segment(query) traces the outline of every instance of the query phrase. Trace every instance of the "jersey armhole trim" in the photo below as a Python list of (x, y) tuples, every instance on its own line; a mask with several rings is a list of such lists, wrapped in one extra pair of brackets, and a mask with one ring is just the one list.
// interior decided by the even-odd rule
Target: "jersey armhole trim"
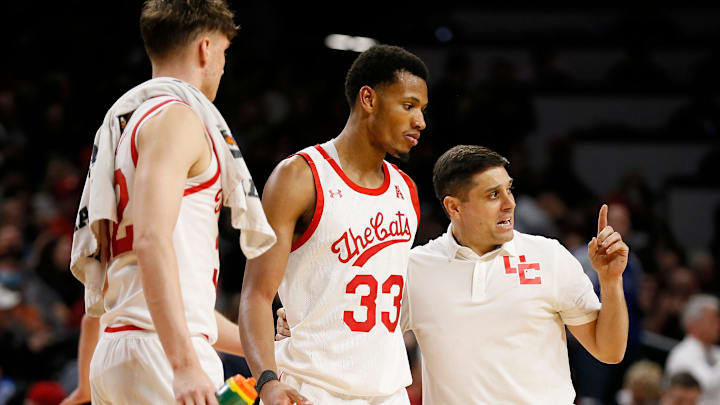
[(138, 152), (136, 142), (136, 137), (137, 131), (140, 126), (145, 119), (159, 108), (165, 105), (170, 103), (177, 102), (187, 105), (186, 103), (178, 99), (171, 99), (162, 102), (148, 110), (138, 121), (133, 129), (130, 140), (131, 144), (131, 154), (134, 166), (137, 167), (138, 156)]
[(187, 196), (194, 193), (201, 191), (210, 187), (216, 182), (219, 177), (221, 173), (221, 169), (220, 160), (218, 156), (214, 142), (209, 132), (206, 127), (206, 134), (210, 140), (212, 148), (212, 150), (216, 160), (217, 168), (215, 175), (210, 179), (198, 185), (193, 186), (188, 188), (184, 190), (183, 197)]
[(409, 176), (401, 170), (397, 168), (394, 164), (391, 165), (395, 168), (401, 175), (405, 181), (410, 191), (411, 196), (411, 200), (417, 216), (417, 221), (419, 226), (421, 214), (419, 203), (418, 193), (416, 188), (413, 182)]
[(304, 159), (309, 165), (312, 172), (315, 186), (316, 201), (313, 216), (310, 224), (298, 240), (295, 241), (291, 246), (291, 253), (299, 248), (311, 237), (318, 225), (323, 212), (324, 204), (324, 194), (315, 163), (307, 153), (303, 152), (296, 153)]

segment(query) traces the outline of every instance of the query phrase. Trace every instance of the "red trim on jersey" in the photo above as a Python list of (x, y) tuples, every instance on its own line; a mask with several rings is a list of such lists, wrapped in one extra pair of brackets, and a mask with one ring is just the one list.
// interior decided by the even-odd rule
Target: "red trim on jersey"
[(137, 166), (138, 157), (138, 153), (137, 148), (135, 143), (135, 139), (136, 133), (140, 125), (145, 118), (152, 113), (162, 106), (172, 102), (178, 102), (188, 105), (182, 101), (178, 99), (171, 99), (162, 102), (148, 110), (138, 121), (133, 130), (131, 136), (131, 154), (134, 166)]
[[(149, 330), (133, 325), (122, 325), (124, 326), (112, 327), (108, 326), (103, 330), (107, 333), (113, 333), (125, 331), (147, 331)], [(209, 342), (209, 336), (203, 333), (200, 334), (207, 339)]]
[(216, 182), (219, 177), (221, 172), (220, 161), (217, 154), (214, 142), (211, 136), (207, 133), (212, 145), (213, 152), (215, 156), (217, 164), (217, 170), (214, 176), (210, 179), (198, 185), (185, 189), (184, 192), (183, 197), (187, 196), (194, 193), (201, 191), (210, 187)]
[(312, 159), (307, 153), (299, 152), (298, 155), (304, 158), (310, 167), (312, 172), (315, 186), (316, 196), (316, 201), (314, 213), (310, 224), (301, 237), (292, 244), (291, 248), (291, 252), (299, 248), (311, 237), (318, 225), (324, 208), (324, 193), (315, 164)]
[(405, 173), (401, 170), (397, 168), (393, 163), (392, 165), (402, 176), (407, 184), (411, 194), (411, 200), (417, 216), (418, 223), (419, 225), (421, 214), (419, 203), (418, 193), (414, 183), (410, 177)]
[(315, 147), (318, 151), (347, 185), (357, 192), (374, 196), (380, 195), (386, 192), (390, 184), (390, 175), (386, 164), (383, 160), (382, 168), (384, 173), (384, 182), (380, 187), (373, 189), (360, 186), (355, 183), (350, 179), (347, 176), (342, 169), (334, 159), (328, 155), (328, 153), (323, 149), (321, 145), (315, 145)]
[[(129, 133), (129, 128), (128, 131), (125, 131), (125, 128), (122, 128), (122, 132), (117, 147), (116, 145), (115, 155), (117, 155), (117, 150), (118, 152), (119, 147), (125, 139), (127, 134)], [(160, 97), (164, 97), (162, 96), (155, 96), (146, 101), (149, 101), (155, 98)], [(129, 121), (125, 124), (129, 123)]]
[(138, 327), (134, 325), (123, 325), (125, 326), (114, 327), (110, 327), (110, 326), (106, 327), (104, 331), (107, 333), (114, 333), (124, 331), (130, 331), (135, 330), (146, 331), (146, 329)]

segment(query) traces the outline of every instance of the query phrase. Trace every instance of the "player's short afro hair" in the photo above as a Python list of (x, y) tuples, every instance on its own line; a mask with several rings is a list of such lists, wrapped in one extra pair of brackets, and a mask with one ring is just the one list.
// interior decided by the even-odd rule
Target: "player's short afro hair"
[(376, 45), (360, 54), (353, 63), (347, 73), (345, 81), (345, 89), (346, 99), (352, 111), (359, 91), (365, 85), (375, 88), (379, 85), (394, 83), (397, 78), (396, 73), (404, 71), (411, 73), (427, 82), (429, 75), (427, 67), (420, 58), (400, 47), (387, 45)]

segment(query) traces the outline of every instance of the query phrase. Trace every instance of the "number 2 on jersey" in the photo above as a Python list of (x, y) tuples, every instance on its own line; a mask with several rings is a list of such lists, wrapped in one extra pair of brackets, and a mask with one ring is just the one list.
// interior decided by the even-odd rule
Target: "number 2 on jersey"
[[(358, 274), (346, 285), (346, 293), (350, 294), (354, 294), (360, 285), (365, 285), (369, 287), (369, 294), (361, 297), (360, 305), (366, 307), (366, 320), (361, 322), (355, 320), (353, 311), (344, 311), (344, 321), (351, 330), (357, 332), (368, 332), (376, 325), (376, 302), (378, 290), (378, 282), (372, 275), (366, 274)], [(381, 312), (381, 320), (390, 333), (394, 332), (397, 326), (399, 320), (404, 281), (402, 275), (391, 275), (382, 285), (381, 293), (390, 294), (393, 285), (397, 285), (399, 288), (398, 294), (394, 296), (393, 304), (396, 309), (395, 321), (390, 322), (390, 313), (385, 311)]]
[(117, 210), (117, 215), (118, 221), (112, 225), (112, 239), (111, 244), (112, 256), (114, 257), (126, 252), (132, 250), (133, 240), (133, 226), (132, 224), (125, 226), (125, 237), (118, 239), (117, 237), (119, 225), (122, 221), (129, 199), (129, 193), (126, 178), (120, 169), (116, 169), (114, 175), (116, 184), (119, 188), (119, 200)]

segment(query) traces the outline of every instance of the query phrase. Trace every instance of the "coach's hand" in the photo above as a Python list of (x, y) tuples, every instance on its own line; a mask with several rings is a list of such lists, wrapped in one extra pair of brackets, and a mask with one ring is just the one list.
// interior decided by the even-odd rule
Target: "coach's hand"
[(629, 250), (628, 246), (623, 241), (621, 235), (608, 225), (608, 206), (603, 204), (599, 212), (597, 236), (592, 238), (588, 246), (588, 255), (593, 267), (597, 272), (600, 279), (611, 279), (620, 277), (624, 271), (628, 262)]
[(276, 331), (275, 340), (280, 341), (287, 338), (291, 336), (289, 325), (287, 322), (286, 311), (281, 307), (276, 312), (278, 316), (276, 326)]
[(173, 389), (177, 405), (218, 405), (216, 394), (216, 387), (199, 365), (179, 369), (174, 372)]
[(303, 396), (297, 391), (286, 384), (279, 381), (270, 381), (263, 385), (259, 394), (264, 405), (312, 405), (312, 402)]

